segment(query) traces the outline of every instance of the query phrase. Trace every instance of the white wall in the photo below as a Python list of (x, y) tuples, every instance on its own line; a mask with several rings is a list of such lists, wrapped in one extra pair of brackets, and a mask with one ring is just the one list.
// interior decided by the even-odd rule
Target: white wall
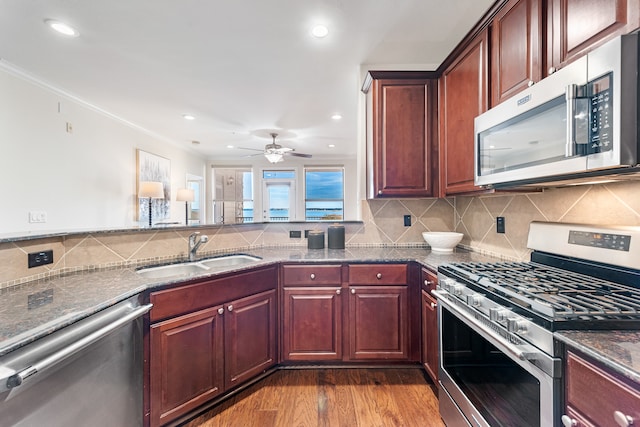
[[(177, 189), (185, 186), (187, 173), (205, 177), (205, 159), (95, 109), (25, 76), (0, 63), (0, 196), (2, 203), (0, 210), (0, 235), (21, 235), (44, 232), (127, 227), (136, 226), (136, 148), (171, 159), (171, 192), (174, 200)], [(171, 208), (171, 221), (184, 222), (184, 204), (173, 202)], [(44, 211), (47, 215), (47, 223), (29, 223), (29, 211)], [(66, 123), (72, 124), (72, 133), (67, 132)]]

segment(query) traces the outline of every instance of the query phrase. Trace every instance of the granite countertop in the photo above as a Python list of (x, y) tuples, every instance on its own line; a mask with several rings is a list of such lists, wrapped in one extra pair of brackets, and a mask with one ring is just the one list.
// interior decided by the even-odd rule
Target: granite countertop
[[(34, 282), (0, 290), (0, 356), (5, 354), (117, 303), (150, 289), (156, 289), (185, 281), (184, 277), (175, 276), (167, 279), (154, 279), (144, 278), (137, 274), (133, 268), (79, 273), (62, 277)], [(495, 258), (462, 250), (447, 254), (432, 253), (428, 248), (402, 248), (377, 247), (373, 248), (359, 248), (311, 250), (304, 248), (266, 248), (247, 251), (243, 253), (260, 257), (260, 261), (248, 265), (197, 275), (201, 278), (283, 262), (401, 262), (415, 261), (434, 270), (442, 263), (477, 261), (495, 261)]]
[(640, 331), (634, 330), (622, 330), (618, 331), (562, 331), (554, 333), (554, 337), (574, 349), (578, 350), (600, 362), (615, 372), (635, 382), (640, 386)]

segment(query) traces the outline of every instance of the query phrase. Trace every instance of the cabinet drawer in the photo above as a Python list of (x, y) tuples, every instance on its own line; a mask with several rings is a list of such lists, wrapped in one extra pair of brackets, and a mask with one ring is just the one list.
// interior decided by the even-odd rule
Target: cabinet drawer
[(340, 285), (342, 281), (341, 274), (342, 267), (339, 265), (285, 265), (282, 267), (283, 277), (283, 282), (284, 286), (300, 286), (308, 285), (312, 286), (325, 285)]
[(436, 289), (438, 283), (437, 274), (425, 268), (422, 268), (422, 289), (431, 295), (431, 291)]
[(407, 264), (356, 264), (349, 266), (349, 285), (407, 285)]
[(614, 413), (618, 412), (636, 420), (640, 420), (640, 388), (632, 387), (621, 379), (616, 378), (605, 370), (570, 352), (567, 352), (566, 371), (566, 403), (569, 414), (577, 413), (594, 425), (614, 425)]

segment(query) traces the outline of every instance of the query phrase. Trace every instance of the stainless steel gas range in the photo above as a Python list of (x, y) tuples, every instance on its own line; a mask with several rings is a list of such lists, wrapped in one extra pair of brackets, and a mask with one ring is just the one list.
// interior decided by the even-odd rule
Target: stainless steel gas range
[(438, 299), (440, 412), (447, 426), (562, 426), (562, 351), (553, 336), (554, 331), (585, 329), (640, 329), (640, 227), (607, 227), (570, 224), (532, 222), (529, 230), (528, 247), (533, 250), (530, 262), (464, 263), (441, 265), (438, 270), (439, 284), (434, 293)]

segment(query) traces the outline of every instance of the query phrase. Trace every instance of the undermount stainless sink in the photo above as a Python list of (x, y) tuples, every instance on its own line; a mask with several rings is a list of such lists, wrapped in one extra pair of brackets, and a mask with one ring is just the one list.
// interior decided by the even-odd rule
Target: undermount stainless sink
[(163, 266), (142, 268), (136, 272), (143, 277), (157, 279), (175, 276), (193, 276), (205, 273), (212, 270), (217, 271), (221, 269), (249, 264), (259, 261), (261, 258), (245, 255), (228, 255), (204, 260), (196, 262), (173, 264)]
[(247, 255), (232, 255), (228, 256), (224, 256), (203, 260), (197, 263), (210, 268), (219, 268), (237, 266), (254, 263), (260, 260), (260, 258)]

